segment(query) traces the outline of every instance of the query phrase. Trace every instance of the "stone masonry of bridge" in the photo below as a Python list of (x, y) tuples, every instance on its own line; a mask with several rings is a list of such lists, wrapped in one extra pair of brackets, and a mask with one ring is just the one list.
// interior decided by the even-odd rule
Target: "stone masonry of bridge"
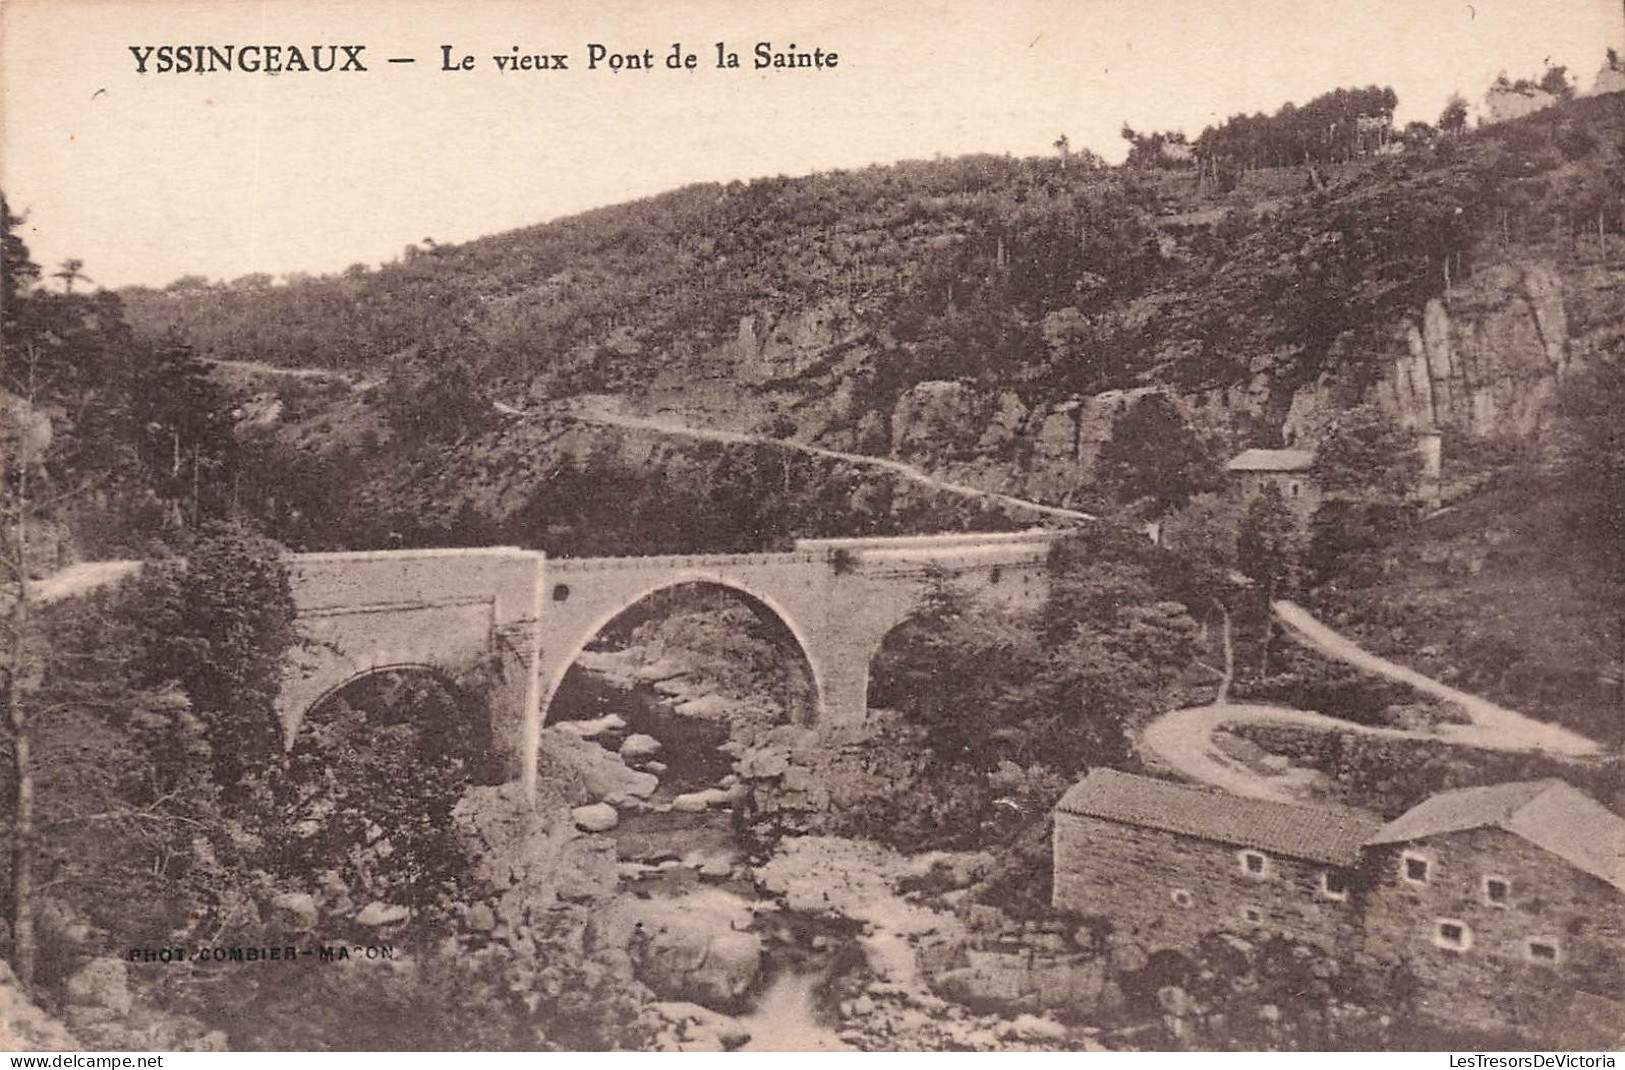
[(1013, 533), (798, 540), (791, 552), (646, 557), (549, 559), (539, 552), (507, 547), (292, 555), (288, 563), (303, 644), (290, 658), (277, 704), (290, 748), (308, 711), (338, 690), (367, 675), (398, 669), (426, 670), (454, 680), (481, 666), (495, 686), (490, 696), (492, 740), (510, 770), (534, 789), (536, 748), (551, 698), (579, 654), (613, 619), (656, 592), (684, 584), (710, 584), (732, 589), (780, 624), (799, 650), (814, 699), (796, 718), (816, 724), (847, 723), (865, 718), (870, 662), (887, 633), (915, 612), (932, 573), (939, 571), (965, 590), (1017, 606), (1037, 606), (1047, 593), (1046, 559), (1058, 531), (1034, 530)]

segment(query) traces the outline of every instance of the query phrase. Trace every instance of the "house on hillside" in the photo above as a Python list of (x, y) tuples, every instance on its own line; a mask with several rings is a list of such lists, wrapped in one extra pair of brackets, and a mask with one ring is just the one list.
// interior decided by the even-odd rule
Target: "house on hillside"
[(1069, 789), (1056, 806), (1054, 828), (1053, 906), (1110, 920), (1115, 930), (1130, 935), (1148, 951), (1188, 948), (1212, 932), (1280, 934), (1334, 951), (1358, 931), (1349, 895), (1364, 842), (1381, 827), (1381, 820), (1359, 811), (1250, 799), (1206, 789), (1099, 768)]
[(1366, 842), (1367, 866), (1374, 879), (1366, 903), (1365, 950), (1378, 963), (1405, 963), (1421, 985), (1421, 999), (1441, 1016), (1474, 1016), (1483, 1021), (1516, 1023), (1532, 991), (1552, 988), (1618, 999), (1625, 995), (1625, 820), (1559, 779), (1448, 791), (1431, 797), (1382, 828)]
[(1275, 486), (1290, 509), (1302, 519), (1307, 519), (1318, 505), (1319, 497), (1311, 476), (1313, 455), (1309, 450), (1293, 449), (1254, 449), (1243, 450), (1226, 464), (1226, 471), (1244, 499), (1249, 500), (1263, 493), (1268, 486)]
[(1484, 122), (1491, 124), (1512, 120), (1543, 110), (1559, 102), (1557, 95), (1524, 79), (1514, 83), (1508, 83), (1503, 76), (1486, 92), (1485, 99), (1486, 114)]

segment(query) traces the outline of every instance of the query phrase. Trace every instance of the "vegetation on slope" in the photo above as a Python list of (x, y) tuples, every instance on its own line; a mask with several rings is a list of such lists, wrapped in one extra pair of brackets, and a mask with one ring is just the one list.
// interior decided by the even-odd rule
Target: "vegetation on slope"
[[(483, 390), (535, 388), (547, 396), (588, 391), (638, 392), (657, 370), (702, 380), (736, 371), (723, 351), (742, 319), (820, 310), (839, 326), (827, 359), (857, 349), (877, 407), (921, 380), (969, 378), (1041, 396), (1096, 391), (1154, 375), (1189, 384), (1234, 382), (1272, 365), (1288, 387), (1329, 364), (1368, 361), (1378, 335), (1472, 267), (1475, 244), (1621, 227), (1620, 101), (1600, 96), (1464, 136), (1437, 136), (1398, 156), (1338, 156), (1325, 174), (1235, 167), (1241, 177), (1218, 184), (1193, 167), (1175, 172), (1102, 167), (1095, 161), (980, 156), (687, 189), (461, 245), (435, 245), (380, 268), (279, 283), (256, 276), (217, 285), (186, 278), (163, 290), (126, 290), (131, 319), (145, 337), (175, 330), (206, 355), (310, 366), (388, 368), (395, 360), (433, 364), (439, 374), (463, 363)], [(1286, 176), (1280, 195), (1260, 199), (1254, 176)], [(1191, 214), (1212, 209), (1206, 224), (1189, 226)], [(818, 379), (817, 365), (796, 373)]]

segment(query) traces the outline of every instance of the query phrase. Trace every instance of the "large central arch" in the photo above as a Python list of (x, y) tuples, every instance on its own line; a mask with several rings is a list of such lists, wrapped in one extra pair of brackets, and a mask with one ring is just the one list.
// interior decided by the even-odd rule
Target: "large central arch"
[[(539, 658), (539, 723), (546, 724), (552, 701), (565, 677), (587, 647), (617, 619), (662, 592), (688, 586), (720, 588), (730, 592), (779, 629), (802, 666), (811, 687), (810, 701), (803, 710), (787, 710), (795, 722), (811, 725), (823, 707), (824, 691), (822, 676), (803, 628), (772, 596), (744, 582), (710, 570), (689, 569), (658, 580), (643, 582), (593, 598), (564, 584), (554, 584), (548, 632), (550, 638), (566, 634), (571, 638), (544, 645)], [(582, 598), (575, 614), (569, 614), (569, 602)], [(567, 615), (578, 617), (581, 623), (558, 619)]]

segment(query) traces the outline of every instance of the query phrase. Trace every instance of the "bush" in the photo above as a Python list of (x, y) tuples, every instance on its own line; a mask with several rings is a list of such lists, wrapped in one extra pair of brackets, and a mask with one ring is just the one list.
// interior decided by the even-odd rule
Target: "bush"
[(361, 679), (309, 712), (276, 790), (277, 817), (267, 834), (275, 870), (298, 886), (310, 888), (325, 870), (333, 870), (361, 903), (375, 899), (430, 911), (456, 890), (471, 867), (451, 814), (470, 783), (488, 779), (490, 763), (489, 717), (478, 698), (420, 673), (390, 672)]
[(1242, 683), (1238, 689), (1249, 697), (1365, 724), (1386, 724), (1388, 707), (1416, 701), (1416, 694), (1406, 685), (1373, 677), (1351, 666), (1326, 660), (1295, 645), (1284, 645), (1276, 655), (1270, 676)]
[(647, 990), (596, 956), (580, 952), (580, 918), (550, 912), (550, 921), (533, 925), (538, 954), (524, 957), (495, 947), (472, 953), (460, 948), (403, 956), (388, 962), (321, 963), (301, 961), (274, 971), (233, 969), (179, 983), (182, 971), (165, 971), (166, 1001), (227, 1030), (232, 1050), (269, 1051), (612, 1050), (643, 1047), (652, 1033), (638, 1017), (649, 996)]

